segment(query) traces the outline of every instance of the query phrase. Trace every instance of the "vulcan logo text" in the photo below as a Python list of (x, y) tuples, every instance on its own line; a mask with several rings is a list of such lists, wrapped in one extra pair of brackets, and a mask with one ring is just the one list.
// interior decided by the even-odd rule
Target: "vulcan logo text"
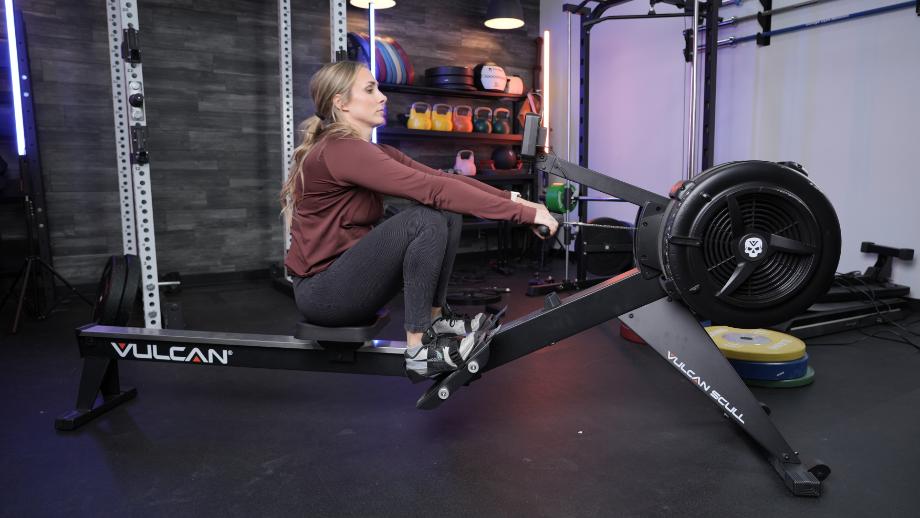
[(743, 419), (743, 414), (735, 407), (722, 395), (712, 389), (711, 385), (704, 380), (696, 373), (691, 369), (687, 368), (685, 362), (679, 360), (677, 356), (670, 351), (667, 351), (667, 359), (673, 363), (684, 375), (711, 397), (721, 406), (725, 408), (726, 412), (743, 424), (746, 422)]
[(118, 355), (122, 358), (128, 358), (167, 361), (186, 363), (229, 365), (229, 358), (233, 352), (227, 349), (222, 350), (210, 349), (202, 350), (196, 347), (190, 349), (184, 346), (172, 346), (162, 353), (156, 344), (139, 345), (135, 343), (115, 342), (110, 342)]

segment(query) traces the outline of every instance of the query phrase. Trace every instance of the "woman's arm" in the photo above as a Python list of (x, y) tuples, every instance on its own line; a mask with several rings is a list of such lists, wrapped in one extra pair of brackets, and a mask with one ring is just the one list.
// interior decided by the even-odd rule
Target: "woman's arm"
[(463, 175), (451, 174), (431, 168), (414, 160), (394, 147), (387, 145), (378, 145), (385, 153), (401, 163), (412, 168), (427, 174), (439, 176), (445, 176), (452, 179), (461, 181), (487, 193), (507, 199), (511, 196), (509, 191), (498, 189), (485, 183)]
[(536, 218), (536, 208), (513, 202), (506, 196), (499, 197), (461, 181), (448, 174), (428, 174), (400, 162), (374, 144), (358, 139), (336, 139), (327, 143), (323, 152), (323, 159), (332, 176), (341, 181), (366, 188), (383, 194), (413, 199), (420, 203), (438, 208), (488, 219), (509, 220), (519, 223), (533, 223)]

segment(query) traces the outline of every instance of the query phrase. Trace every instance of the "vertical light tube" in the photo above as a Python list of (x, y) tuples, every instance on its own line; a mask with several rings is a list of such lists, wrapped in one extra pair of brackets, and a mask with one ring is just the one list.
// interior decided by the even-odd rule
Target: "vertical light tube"
[(10, 72), (11, 84), (13, 95), (13, 101), (18, 155), (23, 157), (26, 153), (25, 146), (23, 116), (20, 83), (21, 78), (20, 75), (18, 59), (17, 38), (12, 0), (5, 0), (6, 23), (10, 64)]
[(376, 80), (376, 57), (375, 26), (375, 11), (374, 0), (370, 0), (368, 8), (369, 10), (369, 28), (370, 66), (371, 71)]
[(566, 108), (566, 161), (571, 162), (571, 91), (572, 66), (571, 52), (572, 48), (571, 12), (566, 11), (567, 29), (567, 45), (566, 49), (567, 55), (566, 63), (567, 65), (567, 74), (566, 93), (567, 97)]
[[(370, 62), (370, 67), (372, 75), (376, 80), (377, 76), (376, 71), (376, 56), (375, 25), (375, 4), (374, 0), (369, 0), (368, 11), (369, 9), (369, 42), (370, 54), (369, 58)], [(376, 127), (372, 129), (371, 142), (377, 143), (377, 133)]]
[[(566, 94), (567, 98), (566, 107), (566, 161), (571, 162), (571, 94), (572, 62), (571, 55), (572, 47), (571, 12), (566, 10), (567, 34), (566, 61), (567, 67), (567, 73)], [(563, 238), (564, 248), (564, 281), (569, 281), (569, 249), (570, 245)], [(563, 211), (563, 235), (570, 230), (567, 224), (569, 220), (569, 211)], [(567, 177), (565, 183), (565, 192), (568, 193), (569, 183)]]
[(545, 147), (549, 148), (549, 137), (550, 127), (549, 123), (550, 115), (550, 49), (550, 30), (544, 30), (543, 35), (543, 98), (542, 102), (543, 122), (543, 126), (546, 130), (546, 139), (544, 143)]
[[(686, 179), (691, 179), (696, 175), (697, 167), (697, 148), (698, 105), (698, 51), (692, 52), (691, 71), (690, 106), (688, 145), (688, 167)], [(692, 36), (692, 44), (690, 48), (696, 50), (698, 46), (699, 24), (699, 0), (694, 0), (693, 5)]]

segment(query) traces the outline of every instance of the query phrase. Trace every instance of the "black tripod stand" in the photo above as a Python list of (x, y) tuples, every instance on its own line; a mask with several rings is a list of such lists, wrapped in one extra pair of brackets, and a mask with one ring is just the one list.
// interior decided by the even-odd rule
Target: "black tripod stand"
[[(4, 307), (7, 301), (16, 290), (18, 283), (22, 283), (19, 293), (17, 307), (11, 331), (14, 335), (17, 332), (23, 308), (27, 299), (26, 295), (31, 285), (32, 291), (31, 309), (38, 320), (43, 320), (62, 302), (71, 297), (52, 299), (49, 307), (45, 308), (46, 300), (42, 293), (54, 293), (54, 278), (58, 279), (74, 294), (92, 307), (93, 302), (74, 288), (66, 279), (36, 253), (37, 244), (33, 234), (33, 226), (35, 221), (33, 201), (27, 195), (24, 199), (24, 208), (26, 216), (27, 240), (27, 246), (28, 254), (15, 279), (0, 304), (0, 311)], [(44, 290), (43, 282), (51, 281), (50, 289)], [(42, 269), (53, 276), (42, 275)]]

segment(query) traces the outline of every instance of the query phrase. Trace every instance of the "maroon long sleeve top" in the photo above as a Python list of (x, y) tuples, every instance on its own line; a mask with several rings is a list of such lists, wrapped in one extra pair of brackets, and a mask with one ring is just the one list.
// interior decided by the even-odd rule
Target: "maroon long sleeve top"
[(500, 190), (468, 177), (438, 171), (417, 162), (390, 146), (378, 145), (357, 138), (325, 138), (312, 148), (302, 163), (302, 181), (296, 181), (293, 195), (294, 207), (291, 229), (292, 242), (285, 261), (286, 268), (294, 275), (307, 277), (325, 270), (338, 257), (369, 232), (383, 215), (382, 194), (411, 199), (428, 206), (487, 219), (508, 220), (519, 223), (532, 223), (537, 215), (534, 208), (511, 201), (509, 191)]

